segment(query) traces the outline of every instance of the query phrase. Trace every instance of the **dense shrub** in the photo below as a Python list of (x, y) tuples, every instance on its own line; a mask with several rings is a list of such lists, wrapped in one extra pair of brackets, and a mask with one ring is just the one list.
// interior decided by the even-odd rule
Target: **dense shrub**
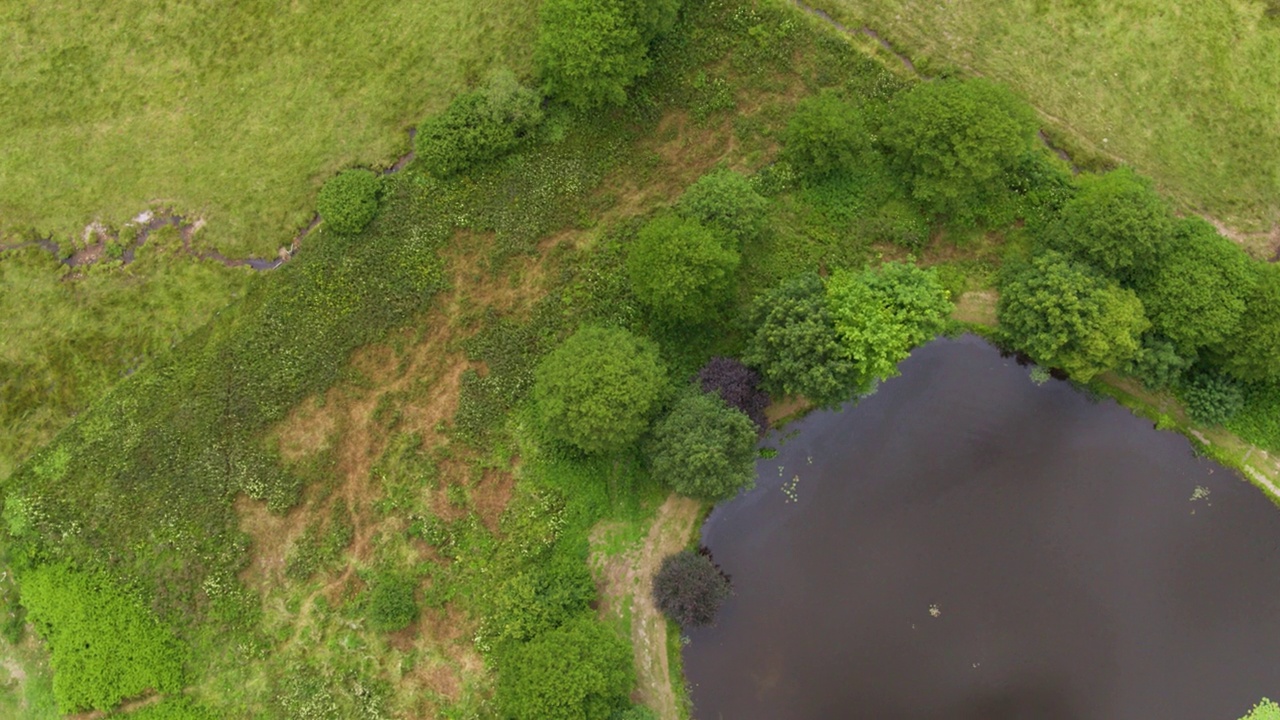
[(635, 676), (630, 644), (589, 615), (583, 615), (526, 643), (512, 646), (499, 660), (499, 674), (496, 699), (502, 717), (512, 720), (593, 720), (604, 718), (629, 706), (628, 696), (634, 684)]
[(1063, 369), (1079, 381), (1086, 382), (1099, 373), (1124, 366), (1139, 352), (1141, 335), (1150, 327), (1141, 302), (1133, 292), (1058, 253), (1047, 252), (1005, 275), (997, 308), (998, 321), (1014, 346), (1026, 352), (1039, 364)]
[(620, 329), (588, 327), (578, 331), (544, 359), (536, 370), (533, 394), (540, 417), (551, 436), (586, 453), (606, 453), (620, 449), (637, 439), (647, 426), (651, 413), (665, 385), (665, 376), (655, 345)]
[(1173, 342), (1159, 335), (1148, 333), (1141, 338), (1141, 346), (1131, 360), (1123, 367), (1124, 372), (1141, 380), (1148, 389), (1158, 390), (1177, 385), (1182, 376), (1196, 361), (1196, 355), (1184, 356)]
[(65, 714), (91, 709), (109, 710), (123, 700), (149, 691), (172, 692), (181, 689), (183, 656), (182, 647), (141, 602), (104, 575), (80, 571), (62, 564), (42, 567), (24, 573), (21, 579), (22, 601), (35, 628), (46, 641), (52, 656), (50, 662), (54, 671), (53, 692), (60, 711)]
[(550, 556), (528, 566), (511, 577), (498, 581), (492, 599), (493, 609), (484, 622), (482, 633), (488, 643), (497, 646), (508, 641), (523, 642), (563, 624), (586, 609), (596, 596), (596, 588), (590, 573), (585, 546), (578, 552), (570, 552), (563, 541)]
[(1235, 331), (1223, 342), (1221, 349), (1221, 366), (1235, 378), (1247, 382), (1280, 382), (1280, 264), (1257, 264), (1254, 269), (1258, 280), (1247, 298), (1245, 310)]
[(753, 481), (757, 427), (745, 414), (729, 406), (717, 395), (696, 391), (681, 397), (671, 411), (656, 427), (652, 463), (653, 477), (682, 494), (702, 500), (715, 501), (730, 498)]
[(1178, 222), (1173, 244), (1154, 270), (1152, 282), (1139, 292), (1154, 328), (1175, 343), (1182, 353), (1191, 354), (1202, 348), (1217, 346), (1236, 331), (1250, 294), (1257, 279), (1247, 255), (1203, 220), (1190, 219)]
[(759, 388), (761, 380), (759, 373), (745, 365), (737, 359), (722, 357), (712, 357), (698, 372), (698, 383), (703, 392), (717, 394), (727, 405), (740, 411), (753, 421), (761, 433), (768, 429), (768, 422), (765, 411), (770, 401), (768, 394)]
[(753, 330), (743, 357), (744, 362), (760, 371), (765, 389), (775, 396), (800, 395), (819, 405), (833, 405), (848, 399), (859, 378), (857, 366), (845, 351), (829, 310), (823, 280), (813, 272), (793, 277), (757, 300), (752, 309), (749, 320)]
[(677, 322), (700, 322), (714, 318), (730, 300), (735, 274), (741, 256), (731, 247), (732, 243), (723, 233), (704, 226), (694, 219), (674, 214), (663, 214), (647, 223), (639, 232), (628, 252), (627, 271), (635, 295), (660, 318)]
[(836, 174), (854, 171), (865, 162), (872, 147), (872, 139), (862, 113), (856, 105), (843, 99), (835, 91), (827, 90), (799, 102), (789, 121), (783, 137), (784, 148), (783, 157), (805, 177), (817, 180)]
[(1244, 397), (1240, 386), (1228, 378), (1213, 374), (1201, 373), (1190, 379), (1181, 390), (1180, 394), (1192, 419), (1202, 425), (1221, 425), (1232, 419), (1241, 409), (1244, 403)]
[(542, 120), (541, 97), (538, 91), (523, 87), (510, 71), (495, 73), (480, 89), (458, 95), (444, 111), (425, 120), (418, 128), (415, 143), (418, 160), (433, 174), (444, 178), (512, 151)]
[(721, 606), (731, 593), (730, 579), (714, 564), (707, 551), (695, 552), (686, 550), (665, 558), (653, 581), (653, 592), (654, 602), (661, 611), (684, 628), (708, 625), (712, 622)]
[(765, 231), (769, 205), (767, 200), (758, 193), (750, 180), (739, 173), (726, 169), (720, 169), (703, 176), (686, 190), (677, 204), (677, 208), (681, 213), (706, 225), (724, 231), (740, 245), (758, 240)]
[(367, 596), (367, 615), (371, 629), (383, 632), (394, 632), (405, 628), (416, 619), (419, 609), (416, 598), (416, 590), (417, 584), (413, 577), (387, 572), (377, 574), (373, 580)]
[(891, 164), (908, 184), (912, 196), (925, 211), (964, 222), (985, 220), (990, 209), (1001, 204), (1009, 191), (1012, 174), (1036, 143), (1037, 120), (1025, 103), (1005, 87), (980, 79), (964, 80), (943, 80), (921, 83), (894, 98), (879, 135), (890, 153)]
[(1168, 203), (1156, 193), (1150, 181), (1126, 167), (1101, 175), (1082, 175), (1076, 195), (1064, 205), (1059, 222), (1048, 229), (1045, 238), (1051, 247), (1073, 255), (1127, 285), (1134, 286), (1148, 282), (1151, 271), (1158, 267), (1170, 245), (1174, 219)]
[(535, 50), (535, 59), (548, 93), (581, 110), (626, 103), (627, 89), (650, 69), (651, 63), (647, 55), (647, 37), (636, 24), (637, 17), (623, 0), (543, 0), (540, 11), (540, 27)]
[(379, 176), (371, 171), (360, 169), (352, 169), (341, 172), (327, 181), (320, 191), (317, 202), (317, 209), (328, 229), (341, 234), (355, 234), (364, 229), (376, 214), (381, 183)]
[(670, 32), (676, 23), (684, 0), (629, 0), (624, 4), (632, 23), (640, 33), (645, 43), (649, 43)]

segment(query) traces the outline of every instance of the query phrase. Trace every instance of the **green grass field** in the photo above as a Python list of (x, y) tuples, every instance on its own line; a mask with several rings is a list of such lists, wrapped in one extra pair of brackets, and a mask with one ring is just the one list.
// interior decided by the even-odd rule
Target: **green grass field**
[(1109, 154), (1156, 178), (1165, 192), (1178, 198), (1188, 210), (1206, 212), (1238, 230), (1266, 230), (1280, 222), (1280, 16), (1268, 16), (1263, 0), (1123, 0), (1115, 3), (1096, 0), (955, 0), (944, 3), (920, 0), (815, 0), (811, 3), (853, 27), (872, 27), (931, 73), (952, 64), (1010, 85), (1044, 113), (1057, 118), (1073, 140), (1096, 152)]
[(343, 166), (386, 164), (408, 149), (407, 129), (496, 64), (528, 72), (537, 2), (530, 0), (480, 3), (458, 0), (380, 2), (296, 0), (285, 4), (252, 0), (223, 6), (187, 0), (159, 4), (145, 0), (122, 0), (105, 5), (57, 1), (38, 3), (6, 3), (0, 15), (0, 239), (35, 231), (62, 239), (76, 236), (93, 219), (117, 226), (147, 208), (159, 206), (208, 219), (202, 240), (229, 254), (271, 255), (311, 218), (316, 190), (325, 178)]

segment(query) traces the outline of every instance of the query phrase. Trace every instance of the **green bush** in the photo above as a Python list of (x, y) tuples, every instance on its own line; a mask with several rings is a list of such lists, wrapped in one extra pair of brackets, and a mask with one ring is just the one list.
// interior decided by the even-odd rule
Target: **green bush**
[(367, 596), (367, 614), (370, 625), (374, 630), (385, 632), (394, 632), (405, 628), (415, 620), (419, 612), (416, 596), (417, 583), (412, 577), (391, 573), (379, 573), (373, 580)]
[(54, 672), (53, 689), (60, 713), (71, 713), (91, 709), (108, 710), (125, 699), (150, 691), (173, 692), (182, 688), (184, 652), (181, 646), (137, 598), (127, 593), (104, 574), (79, 571), (63, 564), (39, 567), (20, 576), (22, 601), (28, 612), (28, 618), (47, 643)]
[(1002, 329), (1014, 346), (1026, 352), (1039, 364), (1063, 369), (1080, 382), (1086, 382), (1099, 373), (1122, 367), (1139, 353), (1141, 336), (1150, 327), (1141, 302), (1133, 292), (1058, 253), (1050, 251), (1037, 256), (1024, 266), (1012, 269), (1003, 279), (997, 314)]
[(709, 227), (713, 227), (725, 232), (735, 240), (739, 246), (759, 240), (767, 228), (768, 201), (757, 192), (752, 181), (739, 173), (728, 169), (719, 169), (703, 176), (684, 192), (677, 204), (679, 212)]
[(355, 234), (364, 229), (377, 213), (381, 182), (380, 176), (368, 170), (352, 169), (341, 172), (328, 180), (321, 189), (317, 202), (317, 209), (327, 228), (339, 234)]
[(833, 175), (855, 171), (865, 162), (872, 148), (872, 136), (868, 130), (862, 113), (856, 105), (843, 99), (835, 91), (825, 90), (798, 103), (789, 121), (783, 136), (783, 158), (805, 177), (817, 180)]
[(628, 252), (627, 271), (635, 295), (660, 318), (681, 323), (696, 323), (714, 318), (727, 304), (731, 297), (735, 272), (741, 257), (731, 246), (733, 242), (723, 233), (704, 226), (694, 219), (674, 214), (663, 214), (647, 223), (639, 232)]
[(637, 17), (629, 9), (629, 3), (618, 0), (544, 0), (540, 9), (540, 26), (535, 51), (535, 59), (547, 93), (580, 110), (588, 110), (607, 105), (620, 105), (626, 102), (628, 88), (651, 68), (645, 33), (636, 24)]
[(1002, 205), (1011, 188), (1012, 178), (1028, 152), (1036, 148), (1037, 119), (1025, 103), (1005, 87), (980, 79), (964, 80), (942, 80), (920, 83), (893, 99), (879, 136), (890, 153), (890, 163), (906, 182), (915, 201), (928, 212), (964, 223), (987, 220), (991, 210)]
[(512, 72), (505, 71), (493, 74), (480, 89), (458, 95), (444, 111), (427, 119), (419, 126), (415, 139), (417, 158), (429, 172), (440, 177), (447, 177), (508, 153), (530, 134), (542, 120), (541, 96), (538, 91), (523, 87)]
[(1246, 382), (1280, 383), (1280, 264), (1254, 264), (1257, 280), (1251, 293), (1247, 296), (1245, 310), (1235, 331), (1223, 343), (1219, 351), (1221, 366), (1236, 379)]
[(656, 425), (652, 461), (653, 477), (681, 494), (701, 500), (716, 501), (731, 497), (752, 483), (755, 471), (757, 429), (755, 423), (744, 413), (729, 406), (716, 394), (693, 391), (680, 398), (667, 416)]
[(1174, 219), (1168, 203), (1156, 193), (1150, 181), (1126, 167), (1101, 175), (1085, 174), (1079, 180), (1079, 192), (1064, 205), (1059, 222), (1048, 229), (1045, 239), (1051, 247), (1075, 256), (1126, 285), (1138, 286), (1148, 282), (1152, 271), (1159, 267), (1172, 242)]
[(531, 563), (518, 573), (497, 583), (491, 601), (493, 610), (485, 619), (481, 633), (492, 646), (499, 646), (508, 641), (524, 642), (563, 624), (586, 609), (596, 597), (596, 588), (589, 569), (585, 543), (579, 552), (568, 551), (567, 543), (559, 542), (550, 556)]
[(526, 643), (514, 646), (500, 657), (496, 699), (502, 717), (511, 720), (592, 720), (609, 717), (612, 713), (626, 708), (635, 679), (630, 643), (588, 615), (583, 615)]
[(731, 594), (730, 580), (711, 559), (709, 553), (705, 549), (699, 552), (687, 550), (666, 557), (653, 579), (653, 598), (656, 606), (665, 614), (683, 628), (691, 628), (711, 624), (723, 603)]
[(1214, 426), (1226, 424), (1240, 411), (1244, 404), (1244, 396), (1240, 386), (1228, 378), (1213, 374), (1199, 374), (1191, 379), (1181, 390), (1180, 395), (1186, 405), (1188, 413), (1193, 420), (1202, 425)]
[(1158, 390), (1177, 385), (1182, 376), (1196, 361), (1196, 355), (1184, 356), (1173, 342), (1159, 335), (1148, 333), (1142, 337), (1141, 346), (1135, 355), (1124, 367), (1124, 372), (1142, 381), (1145, 387), (1152, 390)]
[(586, 327), (575, 333), (542, 361), (535, 372), (533, 396), (541, 419), (551, 437), (590, 455), (620, 450), (636, 440), (647, 427), (652, 412), (665, 388), (665, 373), (654, 345), (622, 329)]

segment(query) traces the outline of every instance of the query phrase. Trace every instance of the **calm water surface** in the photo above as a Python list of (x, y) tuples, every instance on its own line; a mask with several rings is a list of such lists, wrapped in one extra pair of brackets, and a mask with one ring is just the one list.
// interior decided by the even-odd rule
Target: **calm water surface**
[(715, 627), (692, 632), (683, 658), (698, 720), (867, 718), (941, 720), (1236, 720), (1263, 695), (1280, 695), (1280, 510), (1230, 470), (1194, 456), (1185, 438), (1160, 431), (1111, 402), (1094, 403), (1062, 382), (1033, 385), (1026, 370), (975, 337), (936, 341), (916, 352), (878, 393), (845, 412), (818, 412), (791, 426), (777, 458), (760, 461), (757, 489), (717, 508), (703, 528), (703, 539), (736, 586)]

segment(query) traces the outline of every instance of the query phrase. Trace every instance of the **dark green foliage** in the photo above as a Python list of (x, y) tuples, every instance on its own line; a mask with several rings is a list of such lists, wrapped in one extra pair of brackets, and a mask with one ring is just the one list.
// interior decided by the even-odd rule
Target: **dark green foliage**
[(768, 429), (768, 422), (765, 411), (770, 401), (768, 394), (759, 388), (761, 378), (757, 372), (736, 359), (723, 357), (712, 357), (698, 372), (697, 383), (704, 393), (716, 394), (729, 406), (738, 410), (749, 417), (756, 425), (761, 434)]
[(606, 105), (620, 105), (626, 102), (628, 88), (651, 68), (651, 62), (647, 56), (647, 38), (635, 23), (636, 19), (622, 0), (544, 0), (540, 10), (540, 25), (535, 54), (537, 64), (548, 94), (557, 98), (580, 110), (588, 110)]
[(730, 299), (735, 273), (741, 258), (732, 247), (732, 241), (723, 233), (704, 226), (694, 219), (674, 214), (663, 214), (647, 223), (639, 232), (628, 251), (627, 270), (635, 295), (660, 318), (678, 323), (696, 323), (714, 318)]
[(819, 405), (833, 405), (848, 399), (859, 378), (858, 368), (845, 351), (829, 311), (823, 280), (813, 272), (792, 278), (756, 301), (749, 322), (754, 329), (743, 357), (744, 362), (759, 370), (763, 379), (763, 387), (776, 397), (800, 395)]
[(629, 0), (625, 5), (632, 24), (637, 28), (645, 42), (648, 43), (671, 32), (677, 21), (683, 0)]
[(832, 90), (825, 90), (798, 103), (787, 125), (783, 138), (784, 148), (783, 157), (805, 177), (816, 180), (832, 175), (853, 172), (866, 161), (872, 147), (872, 138), (860, 109)]
[(1217, 346), (1235, 332), (1256, 278), (1251, 261), (1244, 252), (1218, 233), (1211, 225), (1197, 218), (1179, 221), (1169, 250), (1154, 269), (1152, 282), (1140, 294), (1154, 328), (1175, 343), (1182, 353), (1193, 353), (1202, 348)]
[(1122, 367), (1139, 352), (1141, 335), (1150, 327), (1141, 302), (1133, 292), (1058, 253), (1047, 252), (1005, 275), (997, 310), (1000, 324), (1014, 346), (1026, 352), (1039, 364), (1063, 369), (1076, 379), (1085, 383), (1098, 373)]
[(1255, 265), (1258, 280), (1246, 301), (1246, 306), (1237, 329), (1223, 342), (1221, 366), (1233, 377), (1246, 382), (1274, 383), (1280, 380), (1280, 264)]
[(712, 560), (709, 553), (705, 549), (699, 552), (687, 550), (666, 557), (653, 580), (653, 595), (656, 606), (684, 629), (711, 624), (721, 606), (731, 593), (731, 581)]
[(392, 632), (400, 630), (412, 623), (417, 617), (419, 610), (416, 598), (417, 583), (412, 577), (390, 572), (381, 572), (372, 579), (367, 598), (367, 615), (371, 629), (383, 632)]
[(713, 227), (724, 231), (740, 245), (758, 240), (767, 228), (768, 201), (757, 192), (751, 180), (733, 170), (721, 169), (704, 175), (684, 192), (677, 205), (679, 212), (709, 227)]
[(991, 208), (1001, 205), (1009, 191), (1013, 172), (1036, 143), (1037, 122), (1029, 107), (1007, 88), (982, 79), (942, 80), (920, 83), (893, 100), (879, 136), (890, 153), (891, 164), (908, 184), (912, 197), (925, 211), (964, 222), (983, 221)]
[(172, 692), (180, 689), (182, 681), (183, 652), (180, 645), (136, 597), (129, 594), (103, 574), (77, 571), (64, 564), (44, 566), (21, 575), (22, 601), (28, 611), (28, 617), (47, 643), (52, 655), (54, 696), (62, 714), (91, 709), (110, 709), (123, 700), (149, 691)]
[(1280, 384), (1253, 383), (1243, 386), (1244, 403), (1241, 409), (1227, 423), (1228, 429), (1250, 443), (1258, 446), (1272, 453), (1280, 453)]
[(583, 615), (524, 644), (514, 646), (501, 657), (496, 701), (503, 720), (594, 720), (607, 717), (629, 705), (628, 697), (635, 680), (631, 649), (628, 642), (588, 615)]
[(415, 139), (417, 158), (429, 172), (441, 177), (449, 176), (505, 154), (515, 148), (542, 120), (541, 97), (538, 91), (523, 87), (510, 71), (495, 73), (481, 88), (458, 95), (443, 112), (428, 118), (419, 126)]
[(1079, 179), (1079, 192), (1064, 205), (1059, 223), (1046, 231), (1046, 241), (1054, 248), (1073, 255), (1127, 285), (1134, 286), (1146, 283), (1169, 249), (1174, 227), (1174, 219), (1167, 202), (1157, 194), (1149, 180), (1124, 167), (1102, 175), (1085, 174)]
[(1148, 333), (1141, 338), (1141, 346), (1135, 355), (1123, 368), (1124, 372), (1140, 379), (1148, 389), (1158, 390), (1177, 385), (1182, 376), (1195, 362), (1196, 355), (1183, 356), (1173, 342), (1161, 336)]
[(1240, 386), (1228, 378), (1213, 374), (1199, 374), (1188, 381), (1179, 393), (1186, 405), (1188, 413), (1194, 421), (1200, 424), (1213, 426), (1225, 424), (1240, 411), (1244, 403), (1244, 397)]
[(364, 229), (377, 213), (381, 181), (378, 175), (368, 170), (353, 169), (342, 172), (326, 181), (317, 198), (317, 210), (330, 231), (341, 234), (355, 234)]
[(622, 329), (587, 327), (578, 331), (545, 358), (536, 370), (533, 395), (541, 420), (552, 437), (589, 454), (615, 452), (634, 442), (647, 427), (652, 411), (665, 387), (665, 374), (653, 344)]
[(654, 479), (687, 496), (708, 501), (728, 499), (753, 482), (755, 470), (757, 427), (744, 413), (728, 405), (717, 395), (694, 390), (681, 397), (667, 416), (656, 425), (652, 461), (652, 471)]

